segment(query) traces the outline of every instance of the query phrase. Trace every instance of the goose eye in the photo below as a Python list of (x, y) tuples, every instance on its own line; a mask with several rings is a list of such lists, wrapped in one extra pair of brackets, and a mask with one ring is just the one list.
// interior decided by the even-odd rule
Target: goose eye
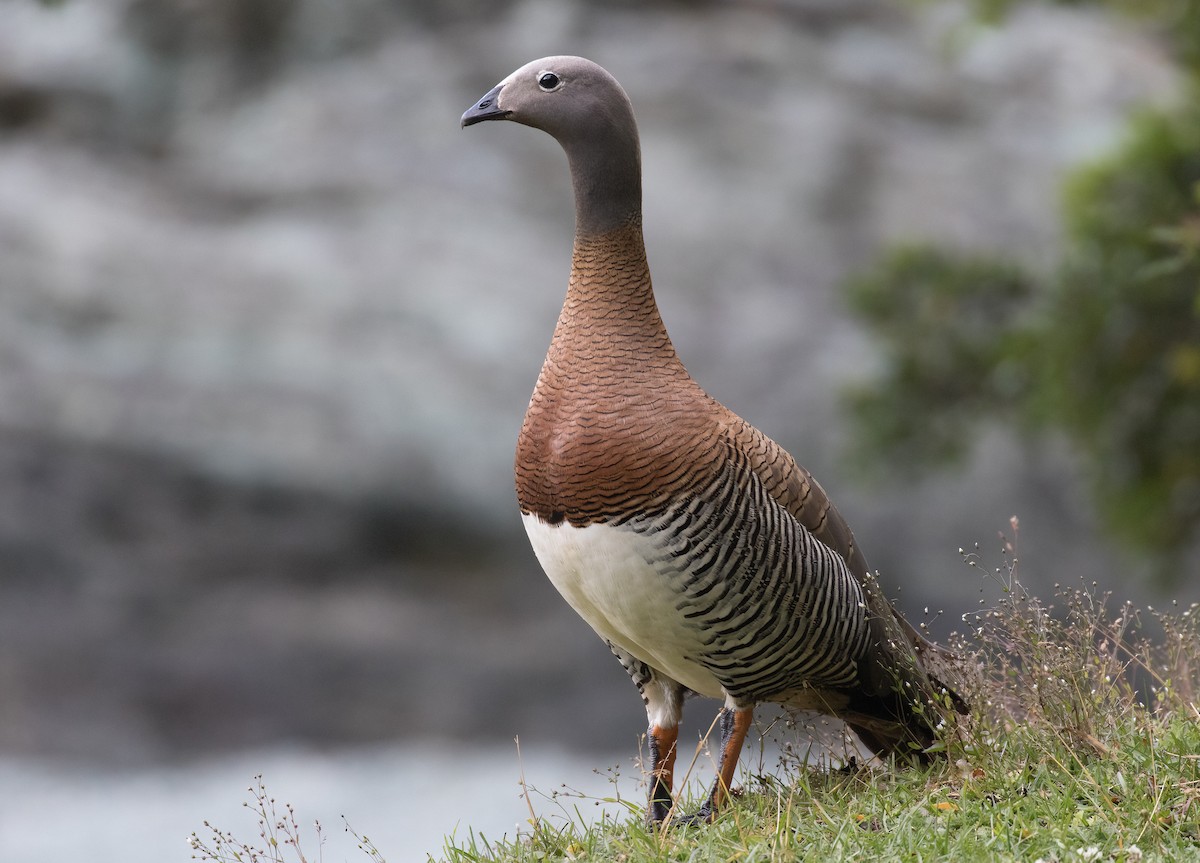
[(559, 85), (560, 81), (559, 77), (555, 74), (551, 72), (543, 72), (538, 79), (538, 84), (541, 89), (545, 91), (550, 91), (554, 89)]

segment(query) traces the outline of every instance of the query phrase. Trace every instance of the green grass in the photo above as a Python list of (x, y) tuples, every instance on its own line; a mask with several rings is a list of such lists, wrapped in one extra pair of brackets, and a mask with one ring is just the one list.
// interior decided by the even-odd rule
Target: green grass
[[(544, 799), (526, 788), (530, 818), (519, 836), (497, 840), (472, 833), (449, 837), (437, 859), (446, 863), (564, 861), (756, 863), (760, 861), (1117, 861), (1200, 860), (1200, 715), (1194, 694), (1200, 684), (1200, 609), (1140, 612), (1127, 605), (1115, 606), (1093, 585), (1057, 589), (1053, 604), (1028, 595), (1018, 580), (1015, 540), (1005, 542), (1002, 564), (984, 574), (1001, 596), (978, 613), (963, 617), (968, 629), (955, 646), (978, 662), (981, 672), (971, 694), (975, 714), (941, 734), (945, 759), (925, 769), (883, 764), (818, 769), (793, 760), (744, 778), (745, 789), (711, 826), (651, 828), (642, 820), (642, 799), (609, 798), (609, 813), (595, 820), (590, 800), (569, 795), (548, 797), (550, 814), (537, 811)], [(285, 850), (307, 863), (292, 838), (291, 808), (280, 819), (260, 783), (255, 796), (265, 848), (255, 849), (206, 824), (218, 841), (193, 839), (197, 859), (221, 861), (286, 861)], [(381, 863), (385, 855), (356, 835), (370, 860)], [(984, 570), (977, 551), (963, 554), (968, 566)]]
[(643, 861), (912, 860), (1126, 861), (1195, 859), (1200, 856), (1200, 773), (1194, 753), (1200, 752), (1200, 727), (1192, 717), (1153, 723), (1130, 722), (1106, 734), (1102, 749), (1078, 745), (1067, 737), (1046, 736), (1043, 729), (1018, 725), (982, 750), (935, 769), (914, 770), (802, 771), (782, 777), (759, 776), (715, 824), (702, 828), (648, 829), (637, 811), (589, 827), (580, 819), (538, 818), (522, 838), (492, 843), (476, 836), (449, 841), (441, 858), (448, 861), (540, 861), (552, 860)]

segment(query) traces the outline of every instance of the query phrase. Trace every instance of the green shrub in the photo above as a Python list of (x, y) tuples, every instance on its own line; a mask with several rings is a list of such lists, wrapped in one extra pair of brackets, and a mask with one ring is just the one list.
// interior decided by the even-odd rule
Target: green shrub
[(1133, 123), (1126, 144), (1111, 159), (1077, 170), (1066, 187), (1064, 211), (1068, 234), (1062, 264), (1053, 276), (1039, 282), (1009, 262), (971, 257), (926, 246), (896, 249), (872, 270), (848, 285), (850, 307), (866, 323), (885, 357), (881, 375), (847, 393), (859, 456), (879, 465), (901, 464), (910, 469), (955, 462), (968, 450), (976, 426), (988, 421), (1068, 435), (1091, 481), (1096, 506), (1112, 535), (1151, 558), (1168, 577), (1176, 555), (1200, 539), (1200, 85), (1196, 96), (1177, 113), (1146, 112)]

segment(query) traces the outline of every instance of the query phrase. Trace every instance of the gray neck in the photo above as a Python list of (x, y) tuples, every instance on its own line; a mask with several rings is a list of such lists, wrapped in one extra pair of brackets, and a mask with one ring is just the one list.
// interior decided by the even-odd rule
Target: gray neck
[(584, 135), (562, 143), (569, 161), (575, 200), (577, 237), (588, 237), (606, 233), (627, 224), (641, 215), (641, 176), (640, 151), (636, 129), (631, 118), (628, 125), (607, 126), (600, 134)]

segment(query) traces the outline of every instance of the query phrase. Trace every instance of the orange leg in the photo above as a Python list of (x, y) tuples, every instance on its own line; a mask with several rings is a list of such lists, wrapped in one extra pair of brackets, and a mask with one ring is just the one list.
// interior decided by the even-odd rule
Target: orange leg
[(720, 718), (721, 737), (718, 773), (709, 796), (698, 812), (691, 816), (679, 819), (683, 823), (707, 823), (714, 820), (719, 809), (729, 795), (741, 750), (753, 720), (753, 708), (735, 709), (723, 708)]
[(718, 777), (709, 798), (710, 808), (713, 817), (729, 794), (742, 748), (753, 720), (753, 708), (730, 711), (726, 709), (722, 721), (722, 735), (720, 761)]
[(678, 729), (677, 725), (664, 728), (653, 724), (648, 733), (648, 741), (652, 765), (652, 770), (647, 817), (650, 823), (656, 824), (665, 820), (673, 804), (672, 791)]

